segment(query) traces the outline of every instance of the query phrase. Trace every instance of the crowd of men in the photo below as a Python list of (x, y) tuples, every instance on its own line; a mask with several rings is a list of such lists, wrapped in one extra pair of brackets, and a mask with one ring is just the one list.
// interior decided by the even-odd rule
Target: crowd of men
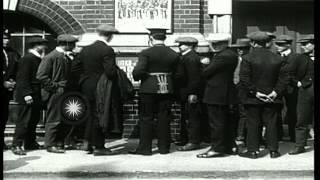
[[(308, 132), (308, 125), (313, 122), (314, 100), (314, 35), (308, 35), (296, 42), (301, 44), (302, 54), (294, 53), (292, 49), (293, 38), (287, 35), (275, 36), (271, 33), (259, 31), (248, 34), (246, 38), (238, 39), (235, 44), (229, 45), (230, 37), (219, 34), (212, 34), (206, 38), (209, 44), (210, 54), (209, 58), (201, 58), (196, 51), (198, 40), (192, 37), (181, 37), (177, 39), (180, 54), (165, 45), (166, 29), (158, 28), (149, 28), (149, 43), (150, 47), (139, 53), (139, 60), (132, 73), (134, 80), (141, 82), (139, 90), (139, 143), (136, 149), (128, 153), (139, 155), (152, 155), (152, 140), (154, 136), (154, 119), (157, 119), (156, 131), (158, 140), (159, 154), (170, 154), (171, 137), (170, 133), (171, 109), (173, 101), (180, 102), (182, 115), (181, 122), (181, 134), (178, 145), (177, 151), (189, 151), (199, 149), (202, 141), (210, 142), (211, 146), (209, 150), (196, 156), (200, 158), (207, 158), (238, 154), (242, 157), (255, 159), (259, 157), (259, 145), (265, 140), (271, 158), (280, 157), (279, 142), (282, 136), (282, 124), (281, 111), (285, 103), (287, 110), (286, 120), (288, 124), (290, 140), (295, 142), (295, 147), (289, 154), (293, 155), (305, 152)], [(89, 154), (100, 155), (111, 155), (117, 153), (105, 147), (105, 135), (115, 127), (121, 127), (116, 123), (121, 121), (121, 96), (126, 86), (118, 82), (123, 80), (120, 69), (116, 64), (116, 55), (109, 43), (118, 31), (114, 27), (107, 25), (100, 25), (97, 29), (99, 37), (94, 43), (84, 47), (75, 58), (72, 54), (77, 39), (68, 33), (57, 36), (57, 47), (49, 54), (43, 55), (48, 41), (40, 37), (34, 37), (29, 40), (30, 49), (22, 58), (7, 45), (11, 34), (5, 31), (3, 35), (3, 61), (1, 65), (3, 73), (1, 77), (3, 84), (1, 91), (5, 98), (2, 102), (6, 110), (1, 122), (3, 134), (8, 116), (8, 105), (14, 89), (16, 93), (16, 100), (19, 104), (16, 125), (12, 147), (12, 152), (17, 155), (26, 155), (26, 150), (35, 150), (41, 147), (36, 141), (35, 128), (39, 121), (42, 105), (45, 104), (46, 112), (45, 135), (45, 148), (52, 153), (65, 153), (65, 141), (71, 126), (63, 122), (58, 101), (66, 92), (78, 91), (89, 100), (90, 114), (84, 124), (83, 134), (86, 144), (85, 149)], [(248, 150), (240, 153), (235, 140), (244, 141)], [(261, 132), (265, 126), (266, 132)]]

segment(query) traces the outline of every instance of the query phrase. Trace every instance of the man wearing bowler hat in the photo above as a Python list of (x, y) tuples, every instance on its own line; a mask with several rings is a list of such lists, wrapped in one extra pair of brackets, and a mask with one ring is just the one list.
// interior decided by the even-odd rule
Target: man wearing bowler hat
[(74, 57), (70, 54), (75, 46), (76, 38), (69, 34), (62, 34), (57, 37), (57, 43), (58, 45), (55, 49), (45, 56), (39, 66), (37, 74), (37, 78), (41, 81), (43, 89), (42, 90), (42, 97), (45, 102), (47, 106), (46, 110), (47, 116), (45, 127), (45, 145), (48, 152), (57, 153), (64, 153), (64, 139), (66, 135), (66, 125), (62, 121), (61, 113), (59, 115), (59, 108), (61, 108), (58, 104), (60, 98), (66, 90), (66, 87), (68, 83), (67, 81), (70, 75), (71, 67), (71, 62)]
[[(1, 75), (2, 79), (1, 92), (2, 97), (1, 101), (3, 109), (2, 108), (1, 127), (1, 133), (5, 134), (4, 133), (5, 129), (8, 118), (9, 104), (10, 101), (13, 97), (13, 92), (16, 87), (16, 82), (17, 62), (20, 57), (20, 55), (13, 49), (9, 46), (9, 42), (11, 37), (11, 35), (8, 30), (9, 29), (4, 29), (3, 34), (3, 56), (1, 64), (2, 69), (2, 73)], [(3, 140), (3, 148), (6, 149), (8, 148), (4, 142)]]
[(210, 127), (211, 141), (211, 148), (207, 152), (197, 155), (198, 158), (207, 158), (223, 156), (227, 154), (232, 154), (236, 153), (236, 145), (234, 140), (235, 136), (234, 128), (235, 125), (232, 118), (230, 118), (230, 107), (238, 103), (235, 84), (234, 86), (233, 79), (234, 71), (238, 63), (237, 54), (228, 48), (230, 37), (226, 34), (213, 34), (207, 38), (210, 48), (213, 53), (212, 59), (209, 65), (203, 70), (202, 75), (206, 80), (206, 84), (203, 98), (203, 102), (207, 104), (207, 108)]
[(201, 99), (202, 95), (201, 88), (202, 90), (201, 82), (201, 64), (199, 55), (195, 52), (194, 48), (198, 45), (198, 40), (192, 37), (179, 37), (175, 42), (179, 43), (179, 48), (181, 55), (176, 75), (176, 79), (178, 84), (179, 93), (181, 102), (181, 114), (182, 112), (181, 121), (181, 125), (186, 124), (186, 120), (188, 120), (188, 130), (181, 129), (187, 131), (187, 139), (186, 137), (188, 143), (181, 147), (176, 150), (181, 151), (187, 151), (194, 150), (200, 148), (201, 136), (201, 113)]
[(241, 156), (254, 159), (259, 157), (259, 141), (261, 133), (261, 125), (263, 121), (266, 126), (266, 138), (271, 158), (275, 158), (280, 157), (277, 133), (278, 133), (277, 119), (279, 114), (279, 110), (281, 107), (283, 94), (285, 91), (289, 82), (289, 78), (287, 70), (287, 63), (280, 56), (273, 53), (268, 49), (267, 45), (270, 39), (266, 32), (257, 31), (247, 35), (247, 37), (251, 39), (253, 47), (250, 53), (244, 56), (241, 64), (240, 73), (240, 79), (241, 87), (245, 93), (243, 103), (245, 107), (247, 118), (247, 151), (239, 155)]
[(314, 121), (314, 50), (314, 35), (312, 34), (302, 38), (297, 42), (301, 44), (301, 48), (303, 52), (302, 58), (304, 59), (299, 61), (296, 79), (295, 78), (296, 85), (298, 88), (297, 115), (297, 121), (296, 125), (295, 134), (296, 137), (295, 148), (288, 154), (293, 155), (299, 154), (305, 152), (305, 146), (307, 142), (308, 132), (308, 124)]
[(107, 121), (111, 116), (108, 112), (106, 118), (102, 119), (100, 115), (106, 111), (104, 108), (105, 103), (100, 100), (104, 98), (97, 94), (102, 91), (98, 87), (102, 76), (105, 82), (101, 85), (108, 85), (109, 89), (102, 89), (103, 92), (109, 92), (105, 96), (109, 98), (108, 104), (110, 103), (112, 95), (113, 97), (116, 90), (112, 88), (115, 87), (117, 79), (117, 74), (116, 55), (112, 47), (110, 47), (109, 43), (112, 39), (114, 34), (118, 33), (118, 30), (109, 25), (100, 25), (97, 27), (98, 39), (92, 44), (83, 48), (78, 56), (82, 73), (80, 75), (79, 84), (80, 82), (81, 91), (88, 99), (90, 103), (90, 116), (86, 123), (85, 140), (88, 141), (88, 145), (87, 149), (89, 154), (93, 153), (94, 156), (109, 155), (116, 154), (114, 152), (104, 146), (105, 142), (105, 134), (109, 125)]
[(170, 149), (170, 144), (171, 140), (170, 133), (170, 126), (171, 116), (170, 118), (173, 89), (173, 80), (176, 70), (179, 57), (177, 53), (170, 48), (165, 46), (164, 42), (166, 38), (166, 29), (162, 28), (149, 28), (150, 33), (149, 36), (149, 43), (151, 47), (144, 50), (139, 54), (139, 60), (132, 73), (134, 80), (138, 81), (141, 80), (141, 83), (139, 93), (140, 101), (139, 105), (140, 121), (140, 139), (139, 144), (136, 150), (129, 153), (144, 155), (152, 155), (153, 124), (154, 118), (157, 118), (158, 147), (160, 154), (168, 154)]
[[(14, 135), (13, 144), (12, 150), (14, 154), (19, 155), (26, 155), (26, 152), (23, 150), (33, 150), (41, 148), (36, 141), (36, 126), (40, 120), (41, 110), (41, 86), (40, 81), (36, 78), (36, 74), (43, 55), (46, 47), (47, 40), (40, 37), (33, 37), (29, 39), (30, 48), (27, 54), (18, 61), (18, 69), (16, 81), (17, 85), (16, 91), (17, 101), (19, 104), (18, 115), (18, 119), (16, 123), (16, 127)], [(24, 143), (24, 149), (21, 147)]]
[(298, 68), (300, 61), (303, 61), (303, 57), (299, 54), (293, 52), (291, 48), (293, 39), (291, 36), (287, 35), (280, 35), (275, 39), (274, 43), (278, 53), (288, 64), (289, 75), (290, 77), (289, 84), (285, 93), (284, 92), (284, 97), (287, 110), (286, 115), (285, 117), (288, 124), (288, 126), (290, 141), (295, 142), (295, 128), (297, 120), (297, 105), (298, 89), (296, 80), (297, 78), (298, 72)]

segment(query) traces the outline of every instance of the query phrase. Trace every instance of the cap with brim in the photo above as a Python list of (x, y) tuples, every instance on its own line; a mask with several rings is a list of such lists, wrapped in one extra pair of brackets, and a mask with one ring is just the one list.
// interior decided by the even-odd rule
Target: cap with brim
[(180, 37), (176, 39), (175, 42), (181, 44), (191, 45), (195, 45), (198, 44), (198, 40), (196, 38), (190, 37)]
[(266, 32), (266, 33), (269, 37), (271, 39), (275, 39), (276, 37), (276, 35), (270, 32)]
[(276, 38), (275, 43), (290, 43), (294, 40), (293, 39), (291, 36), (287, 35), (280, 35)]
[(164, 39), (166, 38), (166, 31), (169, 29), (165, 28), (154, 27), (150, 27), (146, 29), (149, 31), (149, 35), (155, 38), (156, 39), (161, 39), (159, 40)]
[(210, 34), (204, 39), (207, 41), (211, 43), (227, 42), (231, 39), (231, 36), (228, 34)]
[(3, 37), (6, 38), (10, 38), (11, 35), (8, 29), (4, 29), (3, 32)]
[(58, 42), (66, 42), (71, 43), (76, 42), (79, 40), (77, 38), (69, 34), (62, 34), (58, 36), (57, 39)]
[(48, 42), (47, 40), (40, 37), (33, 37), (29, 39), (28, 42), (30, 44), (44, 44)]
[(115, 34), (120, 32), (115, 28), (113, 26), (106, 24), (102, 24), (104, 25), (100, 25), (97, 27), (97, 31), (99, 32), (108, 33)]
[(254, 32), (247, 34), (247, 37), (253, 41), (262, 42), (266, 42), (270, 40), (270, 36), (265, 32), (259, 31), (255, 31), (257, 32)]
[(305, 37), (298, 40), (297, 43), (301, 43), (312, 42), (314, 41), (314, 35), (312, 34), (308, 35), (305, 36)]
[(237, 39), (235, 44), (231, 44), (230, 47), (237, 48), (245, 47), (249, 47), (251, 46), (250, 43), (251, 42), (250, 39), (246, 38), (239, 38), (241, 39)]

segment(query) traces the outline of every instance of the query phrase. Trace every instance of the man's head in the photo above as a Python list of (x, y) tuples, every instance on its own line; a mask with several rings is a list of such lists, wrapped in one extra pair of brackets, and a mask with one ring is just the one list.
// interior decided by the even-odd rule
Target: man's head
[(272, 47), (274, 44), (274, 40), (276, 39), (276, 35), (274, 35), (274, 34), (270, 32), (266, 32), (266, 33), (269, 37), (269, 38), (266, 43), (266, 47), (268, 48), (272, 48)]
[(314, 36), (315, 35), (312, 34), (308, 35), (303, 38), (302, 38), (298, 41), (296, 42), (301, 44), (301, 49), (304, 51), (302, 52), (306, 54), (310, 54), (314, 53)]
[(230, 37), (228, 34), (210, 34), (206, 39), (209, 43), (209, 47), (213, 53), (217, 53), (222, 51), (226, 49), (227, 48), (229, 43)]
[(59, 46), (65, 50), (66, 51), (72, 51), (75, 47), (75, 43), (79, 40), (73, 36), (69, 34), (62, 34), (58, 36), (57, 39), (58, 46)]
[(112, 39), (114, 34), (116, 34), (120, 32), (112, 26), (111, 25), (103, 24), (104, 25), (99, 25), (97, 28), (98, 35), (103, 38), (108, 42), (110, 42)]
[(33, 36), (35, 37), (31, 37), (28, 41), (29, 45), (30, 45), (30, 49), (37, 50), (35, 51), (39, 52), (39, 54), (43, 54), (45, 50), (47, 47), (47, 43), (48, 41), (39, 36)]
[(235, 44), (231, 44), (230, 47), (234, 49), (236, 49), (237, 52), (239, 56), (242, 56), (248, 53), (251, 47), (250, 43), (250, 39), (246, 38), (241, 38), (237, 39), (237, 40)]
[(250, 33), (246, 36), (251, 40), (251, 46), (255, 48), (259, 48), (263, 47), (264, 48), (268, 48), (268, 41), (269, 43), (271, 39), (267, 32), (257, 31)]
[(4, 29), (3, 32), (3, 47), (7, 47), (9, 43), (11, 35), (8, 30), (9, 29)]
[(164, 42), (166, 38), (166, 33), (167, 29), (165, 28), (157, 28), (153, 27), (151, 28), (147, 28), (149, 31), (149, 45), (151, 45), (151, 46), (157, 43), (164, 43)]
[(198, 43), (198, 40), (196, 38), (190, 37), (180, 37), (175, 40), (176, 43), (179, 43), (179, 48), (180, 52), (185, 52), (191, 49), (195, 49)]
[(282, 52), (287, 50), (291, 48), (292, 43), (293, 39), (291, 36), (287, 35), (280, 35), (275, 39), (274, 43), (276, 48), (278, 52)]

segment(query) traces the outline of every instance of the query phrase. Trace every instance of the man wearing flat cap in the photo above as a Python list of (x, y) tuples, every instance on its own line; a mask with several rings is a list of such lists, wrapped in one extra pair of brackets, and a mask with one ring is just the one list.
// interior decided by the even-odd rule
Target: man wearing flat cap
[(287, 108), (286, 116), (285, 117), (288, 124), (288, 126), (290, 141), (295, 142), (295, 128), (297, 120), (297, 105), (298, 89), (296, 80), (299, 72), (298, 73), (298, 68), (300, 61), (303, 61), (303, 57), (299, 54), (293, 52), (291, 48), (293, 39), (291, 36), (287, 35), (280, 35), (275, 39), (274, 43), (278, 53), (288, 64), (289, 76), (290, 76), (289, 83), (287, 89), (284, 94), (286, 108)]
[(237, 54), (227, 47), (230, 39), (230, 36), (222, 34), (213, 34), (206, 39), (213, 54), (210, 64), (202, 71), (202, 77), (206, 78), (206, 83), (204, 92), (203, 101), (207, 106), (208, 115), (210, 127), (211, 141), (211, 148), (207, 152), (197, 155), (198, 158), (204, 158), (219, 157), (228, 154), (234, 154), (237, 150), (234, 139), (235, 131), (234, 133), (235, 125), (232, 118), (230, 118), (230, 107), (238, 103), (236, 89), (233, 79), (234, 71), (238, 62)]
[(136, 150), (129, 153), (143, 155), (152, 155), (153, 124), (154, 118), (157, 118), (158, 145), (160, 154), (168, 154), (170, 149), (171, 136), (170, 135), (171, 108), (173, 89), (173, 78), (174, 78), (179, 58), (178, 54), (170, 48), (165, 46), (164, 42), (166, 38), (166, 29), (160, 28), (149, 28), (150, 33), (149, 36), (149, 44), (151, 47), (144, 50), (139, 54), (139, 60), (132, 73), (134, 80), (138, 81), (141, 80), (141, 83), (139, 93), (140, 102), (139, 106), (140, 118), (140, 139), (139, 144)]
[(295, 134), (296, 137), (295, 148), (288, 154), (293, 155), (299, 154), (305, 152), (305, 146), (307, 142), (308, 132), (308, 124), (313, 123), (314, 119), (314, 50), (314, 35), (312, 34), (298, 40), (298, 43), (301, 43), (301, 48), (303, 51), (302, 60), (299, 61), (297, 73), (295, 81), (298, 88), (297, 114), (297, 121), (296, 125)]
[(109, 126), (112, 119), (116, 117), (112, 115), (114, 112), (109, 110), (113, 108), (115, 103), (119, 102), (115, 99), (119, 90), (117, 87), (117, 74), (116, 55), (113, 49), (109, 44), (115, 34), (119, 32), (113, 27), (109, 25), (100, 25), (97, 27), (98, 39), (93, 44), (84, 47), (79, 54), (78, 57), (80, 64), (81, 71), (79, 83), (80, 83), (81, 91), (89, 101), (90, 105), (90, 115), (86, 122), (85, 139), (88, 143), (87, 150), (89, 154), (93, 153), (94, 156), (107, 155), (111, 155), (115, 153), (104, 146), (105, 142), (105, 135), (111, 127)]
[(286, 89), (289, 82), (289, 78), (287, 70), (287, 63), (280, 56), (273, 53), (267, 48), (267, 43), (270, 39), (266, 32), (257, 31), (247, 35), (247, 37), (251, 39), (253, 48), (252, 48), (251, 52), (244, 56), (241, 64), (240, 73), (240, 83), (241, 87), (245, 93), (245, 97), (242, 100), (245, 107), (247, 118), (247, 151), (239, 155), (241, 156), (254, 159), (259, 157), (259, 142), (261, 134), (261, 128), (262, 123), (265, 123), (267, 132), (266, 135), (267, 145), (269, 149), (271, 158), (275, 158), (280, 157), (278, 139), (278, 128), (277, 121), (282, 102), (282, 97)]
[[(36, 77), (37, 71), (45, 50), (47, 46), (46, 47), (47, 40), (37, 36), (29, 39), (28, 44), (29, 42), (30, 48), (27, 53), (18, 61), (18, 68), (16, 82), (17, 82), (16, 93), (17, 102), (19, 103), (18, 115), (18, 119), (16, 123), (16, 127), (14, 135), (13, 144), (12, 150), (14, 154), (19, 155), (24, 155), (26, 154), (24, 150), (32, 150), (39, 149), (40, 145), (36, 141), (36, 126), (40, 120), (41, 110), (41, 85), (40, 81)], [(24, 149), (21, 147), (24, 143)]]
[[(1, 73), (2, 80), (1, 93), (2, 97), (1, 101), (3, 109), (2, 110), (1, 131), (1, 133), (4, 133), (7, 121), (8, 120), (9, 102), (13, 97), (13, 92), (16, 86), (16, 81), (17, 63), (20, 56), (16, 51), (9, 46), (10, 36), (11, 36), (7, 28), (3, 32), (3, 56), (1, 64), (2, 74)], [(4, 142), (3, 140), (3, 148), (6, 149), (8, 148)]]
[(37, 73), (37, 79), (41, 80), (42, 88), (42, 100), (46, 103), (47, 109), (46, 113), (45, 136), (45, 145), (48, 152), (57, 153), (64, 153), (64, 139), (66, 135), (66, 131), (65, 126), (62, 120), (61, 114), (59, 112), (59, 106), (57, 106), (60, 97), (62, 96), (66, 89), (67, 83), (68, 78), (70, 75), (71, 62), (73, 58), (71, 54), (75, 46), (76, 38), (69, 34), (62, 34), (57, 37), (57, 47), (43, 58), (43, 59), (39, 66)]
[(201, 64), (199, 55), (196, 53), (195, 48), (198, 44), (198, 40), (192, 37), (181, 37), (175, 40), (179, 45), (179, 49), (181, 54), (180, 59), (178, 66), (176, 75), (176, 79), (178, 86), (181, 104), (181, 111), (182, 115), (180, 125), (181, 123), (181, 127), (185, 127), (187, 119), (188, 120), (187, 124), (188, 128), (183, 128), (182, 131), (185, 130), (186, 135), (184, 135), (188, 137), (180, 137), (186, 139), (187, 143), (183, 146), (176, 149), (179, 151), (187, 151), (194, 150), (200, 148), (201, 136), (201, 109), (200, 111), (201, 105), (202, 90), (201, 71)]

